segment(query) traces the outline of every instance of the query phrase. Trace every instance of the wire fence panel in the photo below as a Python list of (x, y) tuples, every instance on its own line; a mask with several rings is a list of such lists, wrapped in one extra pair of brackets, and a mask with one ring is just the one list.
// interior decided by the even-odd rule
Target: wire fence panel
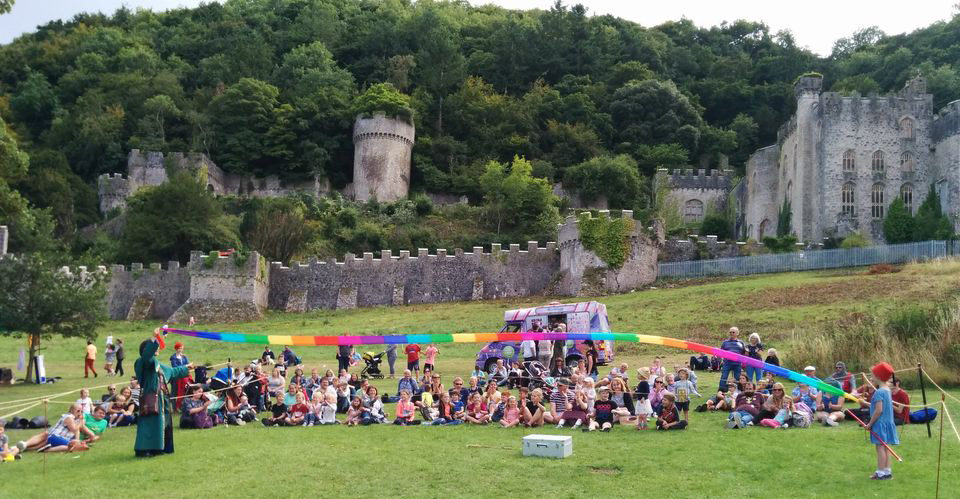
[(957, 255), (960, 251), (960, 241), (929, 241), (891, 245), (882, 245), (859, 248), (804, 251), (788, 253), (760, 255), (721, 259), (663, 263), (659, 264), (659, 278), (691, 278), (730, 275), (742, 275), (824, 269), (864, 266), (878, 264), (894, 264), (923, 261)]

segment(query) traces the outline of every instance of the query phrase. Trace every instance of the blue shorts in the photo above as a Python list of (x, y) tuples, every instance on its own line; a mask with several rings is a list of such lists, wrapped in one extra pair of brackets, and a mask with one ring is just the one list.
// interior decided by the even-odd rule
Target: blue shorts
[(49, 435), (47, 440), (47, 444), (53, 447), (64, 446), (68, 446), (71, 441), (63, 437), (53, 435)]

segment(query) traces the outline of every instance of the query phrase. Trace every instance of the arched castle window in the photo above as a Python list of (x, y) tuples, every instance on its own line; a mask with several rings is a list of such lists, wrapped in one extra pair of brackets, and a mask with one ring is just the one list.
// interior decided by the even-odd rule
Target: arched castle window
[(844, 172), (854, 172), (856, 168), (855, 163), (855, 152), (852, 150), (847, 150), (843, 153), (842, 162), (842, 168)]
[(841, 195), (841, 201), (842, 212), (844, 215), (855, 216), (855, 186), (851, 181), (843, 185)]
[(914, 123), (912, 119), (908, 117), (904, 117), (900, 122), (900, 137), (906, 139), (914, 139)]
[(884, 216), (884, 188), (883, 184), (878, 183), (873, 185), (871, 196), (871, 216), (875, 219), (882, 219)]
[(686, 201), (684, 211), (684, 223), (693, 223), (702, 221), (704, 212), (704, 205), (702, 201), (695, 199)]
[(913, 188), (911, 184), (907, 183), (902, 185), (900, 189), (900, 196), (903, 201), (906, 208), (908, 212), (912, 215), (913, 213)]
[(771, 223), (769, 219), (765, 219), (759, 224), (758, 240), (761, 240), (762, 238), (767, 236), (770, 230)]
[(785, 194), (785, 196), (786, 200), (792, 203), (792, 188), (793, 186), (792, 181), (788, 181), (787, 188)]
[(913, 172), (915, 168), (915, 163), (913, 155), (910, 151), (903, 151), (900, 156), (900, 167), (902, 172)]
[(873, 152), (872, 159), (872, 171), (875, 173), (884, 173), (885, 166), (884, 163), (884, 155), (883, 151), (878, 151)]

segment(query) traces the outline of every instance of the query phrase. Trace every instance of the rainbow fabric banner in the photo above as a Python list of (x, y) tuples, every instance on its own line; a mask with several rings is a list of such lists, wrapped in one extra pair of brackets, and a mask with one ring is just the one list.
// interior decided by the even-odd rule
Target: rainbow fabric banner
[(843, 396), (851, 401), (859, 401), (856, 397), (820, 380), (746, 356), (693, 342), (664, 337), (630, 333), (534, 333), (530, 332), (500, 333), (413, 334), (385, 335), (292, 336), (286, 335), (262, 335), (238, 333), (196, 331), (164, 328), (166, 332), (198, 338), (224, 342), (295, 346), (378, 345), (383, 344), (518, 342), (528, 340), (561, 340), (620, 341), (658, 345), (698, 352), (733, 361), (764, 370), (799, 383), (803, 383), (827, 393)]

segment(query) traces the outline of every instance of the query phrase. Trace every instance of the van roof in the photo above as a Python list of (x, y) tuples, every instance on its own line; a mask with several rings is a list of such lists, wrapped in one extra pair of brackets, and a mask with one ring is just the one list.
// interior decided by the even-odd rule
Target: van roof
[(589, 312), (591, 315), (597, 313), (606, 314), (606, 308), (604, 304), (596, 301), (583, 302), (564, 304), (556, 303), (535, 307), (508, 310), (504, 312), (504, 321), (509, 322), (523, 321), (529, 316), (544, 316), (558, 314), (566, 314), (578, 312)]

